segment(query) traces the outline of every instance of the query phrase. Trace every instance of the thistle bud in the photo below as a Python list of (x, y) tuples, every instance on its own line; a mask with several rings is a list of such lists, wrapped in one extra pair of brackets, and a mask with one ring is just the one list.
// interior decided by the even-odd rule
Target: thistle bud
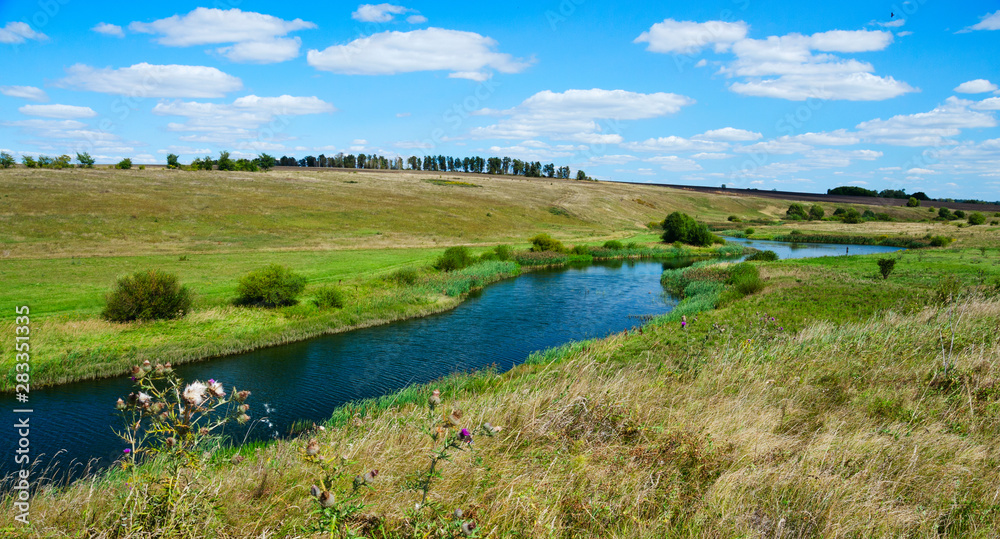
[(335, 496), (328, 491), (324, 491), (319, 494), (318, 499), (322, 507), (327, 508), (333, 507), (335, 504)]
[(470, 521), (471, 522), (464, 522), (461, 527), (463, 536), (470, 536), (475, 533), (476, 525), (475, 523)]
[(167, 447), (171, 448), (176, 445), (176, 439), (173, 437), (169, 437), (165, 439), (165, 443)]
[(238, 409), (240, 412), (246, 412), (248, 411), (250, 407), (246, 404), (243, 404), (239, 406)]
[(164, 372), (168, 372), (172, 371), (172, 367), (171, 363), (168, 362), (163, 365), (163, 368)]
[(428, 400), (429, 407), (433, 410), (441, 404), (440, 390), (434, 389), (432, 393)]
[(316, 456), (319, 452), (319, 445), (316, 439), (310, 439), (306, 447), (306, 454), (309, 456)]
[(236, 399), (237, 401), (242, 403), (243, 402), (250, 396), (251, 392), (249, 391), (244, 390), (236, 393)]
[(459, 520), (463, 518), (464, 514), (463, 510), (460, 508), (456, 508), (453, 513), (455, 520)]
[(241, 463), (245, 460), (245, 457), (239, 454), (235, 454), (231, 459), (231, 463), (235, 465), (237, 465)]
[(149, 360), (145, 360), (142, 365), (141, 367), (142, 371), (147, 373), (151, 371), (153, 367), (152, 366)]
[(445, 419), (450, 425), (454, 426), (458, 426), (463, 415), (461, 410), (456, 409), (452, 411), (450, 415)]
[(237, 417), (237, 419), (238, 423), (243, 424), (244, 424), (250, 420), (250, 416), (245, 413)]
[(161, 374), (164, 372), (164, 368), (162, 364), (158, 363), (154, 366), (154, 370), (157, 374)]
[(116, 409), (120, 411), (126, 409), (127, 407), (126, 403), (122, 400), (124, 399), (119, 398), (117, 401), (116, 405)]
[(316, 485), (312, 485), (310, 491), (311, 495), (318, 498), (320, 496), (321, 492), (320, 488)]
[(210, 431), (211, 430), (206, 427), (202, 427), (201, 429), (200, 427), (199, 433), (201, 436), (205, 436), (209, 435)]

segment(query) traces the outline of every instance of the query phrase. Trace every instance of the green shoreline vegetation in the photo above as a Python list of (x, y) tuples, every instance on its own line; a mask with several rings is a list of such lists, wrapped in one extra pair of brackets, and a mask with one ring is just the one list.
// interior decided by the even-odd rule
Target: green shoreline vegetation
[[(168, 224), (205, 249), (183, 254), (183, 240), (165, 247), (169, 255), (145, 251), (126, 257), (72, 258), (95, 248), (86, 236), (74, 236), (73, 225), (89, 218), (112, 227), (129, 221), (109, 210), (84, 218), (80, 212), (66, 211), (69, 240), (51, 231), (32, 238), (16, 230), (3, 240), (14, 254), (0, 264), (11, 291), (41, 305), (38, 324), (76, 324), (76, 335), (94, 334), (102, 295), (116, 277), (150, 266), (176, 274), (196, 292), (191, 317), (227, 310), (281, 317), (317, 307), (308, 301), (315, 290), (332, 285), (344, 291), (345, 307), (374, 291), (396, 290), (378, 297), (390, 304), (405, 297), (456, 301), (475, 284), (513, 269), (516, 263), (494, 260), (444, 273), (428, 269), (446, 246), (465, 243), (473, 254), (543, 232), (560, 242), (588, 245), (587, 252), (514, 252), (526, 261), (566, 263), (609, 250), (638, 257), (661, 236), (645, 225), (675, 210), (697, 215), (702, 223), (724, 223), (728, 214), (753, 225), (752, 239), (790, 234), (909, 238), (948, 237), (954, 242), (890, 254), (891, 272), (877, 255), (707, 264), (663, 272), (662, 283), (684, 297), (674, 310), (632, 331), (540, 352), (508, 372), (467, 372), (384, 396), (341, 406), (323, 425), (302, 425), (300, 437), (235, 447), (206, 445), (179, 464), (166, 452), (134, 467), (117, 466), (69, 485), (40, 483), (31, 500), (31, 525), (1, 530), (29, 537), (271, 536), (458, 537), (471, 532), (490, 537), (993, 537), (1000, 526), (1000, 332), (1000, 228), (932, 220), (922, 208), (892, 208), (894, 221), (874, 220), (860, 225), (825, 219), (783, 223), (788, 203), (702, 194), (672, 201), (674, 193), (585, 182), (567, 187), (475, 176), (476, 189), (428, 184), (423, 179), (341, 174), (298, 175), (299, 182), (330, 188), (350, 176), (348, 189), (393, 190), (398, 202), (412, 195), (427, 213), (439, 188), (475, 197), (530, 192), (537, 196), (519, 224), (474, 237), (483, 216), (523, 210), (493, 208), (480, 197), (453, 206), (449, 241), (384, 251), (343, 238), (318, 238), (291, 224), (303, 216), (290, 203), (269, 218), (315, 250), (292, 250), (279, 235), (246, 239), (231, 222), (214, 216), (235, 247), (209, 245), (203, 222)], [(271, 263), (285, 264), (307, 277), (306, 291), (299, 305), (268, 310), (230, 306), (238, 276)], [(120, 171), (76, 185), (85, 192), (113, 177), (142, 193), (165, 180), (154, 171)], [(236, 174), (219, 176), (221, 189), (231, 194), (246, 186)], [(606, 220), (605, 202), (630, 213), (626, 219)], [(118, 246), (144, 244), (150, 232), (139, 229)], [(9, 523), (17, 512), (8, 493), (0, 504)], [(270, 188), (256, 182), (245, 196), (256, 197)], [(355, 250), (317, 248), (339, 242), (359, 248)], [(207, 176), (177, 177), (171, 181), (207, 181)], [(444, 227), (420, 231), (444, 239)], [(403, 294), (412, 287), (428, 286), (426, 293)], [(386, 227), (386, 235), (402, 234), (402, 228)], [(31, 258), (32, 246), (48, 254)], [(139, 329), (173, 322), (135, 324)]]

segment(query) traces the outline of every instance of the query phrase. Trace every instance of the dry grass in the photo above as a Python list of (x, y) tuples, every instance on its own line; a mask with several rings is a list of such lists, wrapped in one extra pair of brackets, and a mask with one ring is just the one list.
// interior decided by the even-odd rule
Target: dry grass
[[(473, 448), (441, 466), (442, 478), (430, 490), (430, 499), (440, 506), (442, 523), (456, 506), (464, 509), (486, 537), (993, 537), (1000, 524), (1000, 455), (995, 443), (1000, 427), (1000, 339), (994, 330), (1000, 320), (1000, 302), (977, 299), (947, 308), (931, 308), (909, 314), (887, 313), (857, 325), (809, 324), (797, 335), (785, 335), (765, 321), (745, 330), (733, 324), (713, 347), (668, 347), (662, 343), (678, 335), (675, 325), (647, 326), (643, 333), (622, 334), (552, 353), (503, 375), (477, 374), (445, 392), (445, 409), (460, 408), (471, 431), (486, 421), (505, 427), (498, 437), (477, 436)], [(199, 529), (217, 537), (303, 536), (312, 502), (307, 490), (316, 479), (300, 454), (304, 441), (294, 440), (257, 448), (238, 466), (221, 455), (200, 474), (185, 480), (192, 502), (178, 518), (177, 530)], [(343, 455), (358, 462), (357, 469), (378, 468), (382, 472), (355, 527), (374, 537), (411, 537), (413, 505), (421, 496), (406, 486), (427, 464), (431, 442), (417, 428), (429, 420), (425, 405), (403, 404), (336, 421), (315, 434), (326, 457)], [(34, 537), (76, 536), (83, 528), (93, 537), (147, 537), (147, 532), (110, 533), (118, 518), (135, 519), (150, 507), (148, 482), (127, 489), (123, 473), (36, 495), (33, 503)], [(938, 345), (954, 330), (956, 347)], [(954, 365), (947, 374), (939, 370), (945, 358)]]

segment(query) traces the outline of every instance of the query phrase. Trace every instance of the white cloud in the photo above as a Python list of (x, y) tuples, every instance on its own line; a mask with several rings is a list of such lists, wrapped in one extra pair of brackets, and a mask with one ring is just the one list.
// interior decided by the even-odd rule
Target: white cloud
[(413, 24), (421, 24), (427, 22), (428, 19), (424, 16), (418, 14), (416, 15), (412, 15), (406, 18), (408, 23)]
[(971, 104), (971, 108), (977, 110), (1000, 110), (1000, 97), (993, 97), (982, 100), (972, 105)]
[(613, 164), (618, 165), (624, 164), (636, 160), (636, 157), (630, 155), (620, 154), (614, 155), (594, 156), (587, 160), (587, 164), (596, 166)]
[(68, 119), (89, 118), (97, 115), (96, 111), (88, 107), (56, 104), (50, 105), (26, 105), (19, 108), (19, 112), (26, 115), (57, 119)]
[(694, 159), (714, 160), (725, 159), (735, 157), (734, 155), (725, 153), (701, 152), (702, 153), (697, 153), (690, 156)]
[(45, 102), (49, 100), (49, 98), (45, 91), (37, 87), (25, 86), (0, 86), (0, 93), (7, 96), (26, 99), (39, 102)]
[(211, 98), (222, 97), (228, 92), (242, 89), (242, 81), (213, 67), (180, 65), (152, 65), (145, 62), (128, 67), (116, 69), (108, 68), (99, 69), (82, 64), (76, 64), (67, 69), (68, 76), (57, 82), (59, 86), (82, 90), (136, 97), (198, 98)]
[(997, 90), (998, 86), (985, 79), (975, 79), (963, 83), (954, 89), (955, 92), (962, 93), (979, 93), (992, 92)]
[(91, 28), (92, 31), (102, 34), (117, 37), (124, 37), (124, 32), (121, 26), (102, 22)]
[(27, 23), (21, 22), (8, 22), (5, 27), (0, 28), (0, 43), (11, 44), (18, 44), (23, 43), (27, 40), (44, 40), (48, 39), (46, 35), (32, 29)]
[(898, 37), (905, 37), (913, 34), (913, 32), (911, 31), (900, 31), (902, 32), (897, 32), (896, 35)]
[[(254, 144), (259, 144), (261, 137), (256, 131), (280, 116), (287, 116), (329, 113), (336, 110), (332, 105), (315, 97), (299, 97), (287, 95), (276, 97), (259, 97), (254, 94), (235, 99), (232, 104), (224, 104), (176, 101), (159, 103), (151, 110), (154, 114), (168, 116), (179, 116), (187, 118), (184, 123), (169, 123), (167, 127), (170, 131), (195, 133), (181, 137), (183, 141), (196, 142), (234, 143), (237, 141), (251, 139)], [(269, 134), (268, 138), (275, 138)]]
[(962, 129), (994, 127), (998, 124), (991, 113), (978, 112), (968, 109), (974, 102), (950, 96), (945, 102), (929, 112), (894, 116), (887, 120), (877, 119), (858, 124), (857, 129), (860, 135), (867, 140), (887, 144), (905, 146), (925, 146), (946, 144), (945, 138), (959, 135)]
[(622, 144), (623, 147), (635, 151), (660, 152), (717, 152), (729, 149), (728, 144), (722, 142), (703, 140), (688, 139), (672, 135), (665, 137), (651, 138), (641, 142), (629, 142)]
[(148, 23), (134, 22), (129, 25), (130, 31), (158, 35), (157, 42), (163, 45), (181, 47), (197, 45), (232, 43), (232, 45), (215, 49), (218, 53), (235, 62), (270, 63), (285, 61), (298, 56), (301, 42), (299, 38), (284, 38), (287, 34), (298, 30), (316, 28), (316, 24), (298, 19), (287, 21), (270, 15), (245, 11), (235, 8), (228, 10), (199, 7), (184, 16), (178, 15)]
[(498, 156), (509, 156), (524, 160), (533, 161), (547, 161), (559, 159), (564, 159), (572, 156), (578, 152), (585, 151), (588, 147), (580, 145), (551, 145), (541, 141), (533, 140), (526, 140), (519, 144), (507, 147), (495, 146), (491, 146), (488, 151), (491, 155)]
[(397, 113), (396, 116), (397, 118), (410, 117), (412, 113), (408, 112), (403, 112), (401, 113)]
[(496, 52), (497, 42), (491, 38), (476, 33), (436, 28), (429, 28), (407, 32), (388, 31), (357, 39), (344, 45), (335, 45), (322, 50), (310, 50), (307, 55), (308, 63), (316, 69), (344, 74), (383, 75), (421, 71), (449, 70), (461, 78), (472, 78), (472, 73), (485, 74), (491, 69), (505, 73), (516, 73), (528, 68), (529, 62), (514, 58), (508, 54)]
[(939, 174), (936, 171), (924, 168), (911, 168), (904, 173), (911, 175), (928, 175)]
[(800, 153), (812, 149), (809, 145), (789, 140), (770, 140), (749, 145), (741, 145), (733, 149), (734, 152), (743, 153), (786, 154), (791, 154)]
[(663, 170), (673, 171), (677, 172), (682, 171), (702, 170), (702, 167), (694, 160), (677, 156), (671, 155), (669, 156), (659, 156), (643, 160), (647, 162), (660, 165)]
[(711, 21), (700, 23), (689, 21), (679, 21), (669, 18), (653, 25), (649, 30), (642, 33), (635, 39), (633, 43), (648, 43), (647, 50), (652, 52), (663, 53), (694, 53), (709, 45), (714, 45), (716, 52), (722, 52), (726, 50), (734, 43), (746, 37), (748, 26), (744, 21), (731, 22)]
[(239, 63), (256, 63), (265, 64), (282, 62), (296, 58), (299, 54), (301, 40), (298, 36), (291, 38), (276, 38), (268, 40), (239, 42), (233, 45), (216, 49), (218, 53), (224, 56), (231, 61)]
[(965, 31), (976, 30), (996, 30), (1000, 29), (1000, 10), (993, 13), (985, 15), (979, 23), (965, 29)]
[(363, 22), (372, 22), (381, 23), (390, 22), (395, 15), (407, 13), (412, 10), (405, 7), (386, 3), (376, 5), (370, 4), (360, 5), (356, 11), (351, 14), (353, 19)]
[(491, 114), (507, 116), (494, 125), (472, 129), (470, 135), (475, 138), (529, 139), (544, 135), (554, 139), (575, 141), (593, 144), (602, 143), (619, 143), (623, 139), (617, 133), (605, 133), (598, 120), (618, 121), (654, 118), (675, 113), (683, 106), (693, 104), (693, 100), (685, 96), (668, 93), (643, 94), (621, 90), (595, 89), (586, 90), (573, 89), (560, 93), (546, 90), (535, 94), (514, 108), (503, 111), (487, 111)]
[(849, 133), (844, 128), (830, 132), (824, 132), (816, 133), (810, 132), (792, 136), (783, 136), (778, 138), (779, 141), (791, 141), (798, 142), (809, 145), (821, 146), (852, 145), (861, 142), (861, 138), (857, 134)]
[(894, 19), (887, 22), (878, 22), (877, 25), (884, 27), (896, 28), (901, 27), (905, 24), (905, 19), (899, 18)]
[(705, 133), (698, 135), (692, 138), (703, 140), (724, 141), (735, 142), (759, 140), (763, 134), (746, 130), (729, 127), (719, 129), (706, 131)]
[(695, 53), (708, 44), (715, 44), (716, 53), (731, 49), (735, 59), (719, 71), (726, 76), (743, 78), (729, 85), (732, 91), (748, 95), (801, 101), (809, 98), (847, 100), (884, 100), (917, 90), (904, 82), (874, 75), (872, 64), (851, 59), (843, 59), (830, 53), (851, 53), (881, 51), (892, 43), (894, 38), (892, 32), (876, 30), (834, 30), (807, 35), (796, 33), (759, 39), (746, 38), (748, 27), (745, 22), (727, 23), (719, 21), (700, 23), (667, 19), (640, 36), (636, 41), (649, 41), (649, 51), (665, 53)]

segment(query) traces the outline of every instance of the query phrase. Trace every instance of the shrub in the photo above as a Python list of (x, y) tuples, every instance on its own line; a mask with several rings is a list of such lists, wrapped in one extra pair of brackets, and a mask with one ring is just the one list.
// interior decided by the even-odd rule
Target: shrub
[(661, 229), (662, 227), (662, 223), (653, 221), (646, 224), (647, 228), (652, 229), (650, 230), (657, 229)]
[(971, 225), (981, 225), (986, 222), (986, 218), (983, 213), (977, 212), (973, 212), (975, 213), (970, 214), (968, 218), (968, 223)]
[(579, 255), (589, 255), (590, 253), (589, 248), (584, 245), (577, 245), (572, 248), (571, 253)]
[(789, 235), (793, 236), (802, 235), (804, 234), (799, 230), (797, 229), (794, 229), (789, 232)]
[(457, 246), (446, 249), (443, 255), (435, 262), (434, 267), (441, 271), (452, 271), (461, 269), (466, 267), (473, 263), (473, 258), (466, 247), (462, 246)]
[(155, 270), (138, 272), (118, 279), (113, 288), (106, 296), (106, 305), (101, 317), (113, 322), (125, 322), (139, 320), (171, 319), (184, 316), (190, 309), (192, 301), (190, 291), (185, 287), (180, 286), (175, 275)]
[(876, 215), (875, 212), (870, 209), (866, 209), (862, 215), (862, 219), (867, 220), (872, 220), (876, 219)]
[(953, 239), (943, 236), (935, 236), (931, 238), (930, 245), (934, 247), (943, 247), (948, 245)]
[(389, 278), (392, 281), (402, 285), (412, 285), (416, 284), (419, 278), (419, 272), (413, 268), (402, 268), (392, 273)]
[(779, 259), (778, 255), (774, 251), (768, 250), (759, 251), (751, 255), (744, 260), (748, 261), (775, 261)]
[(838, 217), (840, 217), (847, 213), (847, 209), (843, 208), (838, 208), (834, 211), (833, 216)]
[(906, 205), (908, 207), (919, 207), (920, 205), (920, 201), (914, 197), (910, 197), (907, 202)]
[(93, 168), (95, 161), (88, 152), (78, 153), (76, 154), (76, 158), (82, 168)]
[(861, 214), (857, 210), (853, 208), (848, 208), (845, 212), (842, 217), (842, 221), (847, 224), (857, 224), (863, 221)]
[(809, 218), (812, 220), (819, 220), (823, 219), (825, 215), (825, 211), (822, 207), (815, 203), (809, 210)]
[(953, 215), (957, 219), (962, 219), (966, 218), (966, 214), (967, 213), (962, 210), (956, 210)]
[(734, 265), (729, 271), (729, 275), (725, 282), (729, 286), (720, 299), (720, 302), (725, 303), (760, 291), (764, 286), (764, 281), (760, 278), (758, 268), (752, 264), (744, 262)]
[(6, 152), (0, 152), (0, 167), (5, 169), (13, 167), (16, 163), (15, 159), (10, 153)]
[(227, 151), (220, 151), (220, 156), (216, 163), (218, 170), (223, 171), (236, 171), (236, 164), (230, 157), (230, 153)]
[(511, 247), (507, 245), (498, 245), (494, 250), (497, 260), (502, 261), (506, 261), (511, 260), (513, 251)]
[(132, 165), (132, 162), (130, 158), (123, 158), (116, 166), (117, 169), (124, 170), (131, 169)]
[(610, 240), (603, 243), (603, 248), (611, 250), (621, 250), (625, 247), (620, 241), (614, 240)]
[(663, 230), (662, 239), (665, 243), (680, 242), (692, 245), (701, 246), (707, 246), (712, 243), (714, 235), (709, 232), (707, 226), (697, 222), (692, 218), (686, 214), (679, 212), (673, 212), (663, 222)]
[(180, 167), (179, 160), (179, 156), (171, 153), (166, 158), (167, 168), (172, 169), (176, 169)]
[(887, 279), (894, 269), (896, 262), (896, 258), (879, 258), (877, 262), (883, 279)]
[(36, 168), (38, 165), (37, 161), (31, 156), (24, 155), (22, 158), (22, 162), (26, 168)]
[(753, 235), (755, 233), (755, 229), (751, 228), (746, 228), (745, 231), (744, 231), (747, 236)]
[(942, 219), (949, 220), (953, 220), (954, 216), (951, 211), (947, 208), (942, 206), (938, 211), (938, 217)]
[(738, 217), (734, 215), (731, 215), (726, 219), (730, 222), (734, 222), (738, 223), (743, 221)]
[(253, 271), (247, 274), (240, 279), (237, 289), (238, 296), (235, 303), (242, 306), (258, 306), (270, 308), (280, 306), (293, 305), (297, 303), (297, 296), (302, 293), (305, 288), (306, 282), (305, 278), (293, 272), (287, 267), (277, 264), (273, 264), (268, 267)]
[(322, 309), (331, 308), (342, 308), (344, 305), (344, 296), (342, 291), (336, 286), (329, 285), (320, 288), (316, 291), (313, 303), (318, 307)]
[(807, 220), (809, 216), (804, 206), (800, 203), (792, 203), (786, 211), (786, 218), (793, 220)]
[(535, 236), (529, 240), (532, 244), (531, 251), (538, 252), (549, 251), (559, 253), (564, 253), (568, 251), (563, 244), (558, 240), (553, 238), (547, 234), (543, 233)]

